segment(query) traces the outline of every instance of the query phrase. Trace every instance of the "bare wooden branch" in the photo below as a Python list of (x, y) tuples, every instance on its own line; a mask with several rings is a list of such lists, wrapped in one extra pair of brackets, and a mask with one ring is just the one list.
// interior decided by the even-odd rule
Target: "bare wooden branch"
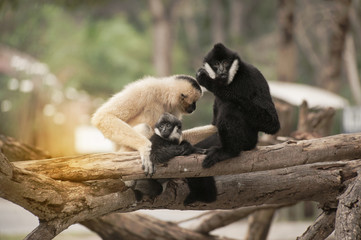
[[(337, 161), (345, 159), (356, 159), (361, 158), (361, 134), (341, 134), (323, 138), (301, 141), (289, 141), (285, 143), (263, 147), (259, 147), (255, 150), (244, 152), (238, 157), (221, 162), (209, 169), (202, 169), (201, 164), (205, 155), (193, 155), (186, 157), (177, 157), (172, 160), (164, 167), (158, 166), (157, 171), (152, 178), (178, 178), (208, 176), (225, 175), (268, 170), (300, 165), (310, 163), (330, 161)], [(80, 181), (106, 179), (110, 178), (117, 179), (128, 180), (146, 178), (139, 162), (139, 155), (135, 152), (129, 152), (125, 153), (115, 153), (95, 154), (58, 158), (44, 160), (17, 162), (13, 164), (17, 167), (29, 171), (37, 172), (58, 180)]]
[[(161, 240), (181, 240), (186, 239), (203, 240), (230, 239), (228, 238), (222, 238), (210, 235), (203, 234), (179, 227), (176, 223), (162, 221), (149, 216), (135, 213), (129, 213), (127, 214), (113, 214), (101, 217), (102, 218), (93, 219), (82, 222), (82, 224), (91, 230), (97, 232), (100, 237), (104, 240), (122, 239), (133, 240), (146, 240), (151, 238)], [(135, 232), (134, 226), (138, 226)]]
[(21, 143), (10, 137), (2, 135), (0, 135), (0, 148), (2, 153), (7, 157), (10, 162), (18, 161), (29, 160), (43, 159), (50, 158), (50, 155), (39, 149), (30, 146), (26, 144)]
[(197, 232), (203, 233), (207, 233), (219, 228), (226, 226), (232, 223), (244, 218), (248, 216), (255, 211), (263, 209), (278, 208), (286, 206), (285, 204), (280, 205), (276, 204), (272, 204), (270, 205), (253, 206), (247, 207), (242, 207), (237, 209), (231, 210), (216, 210), (208, 212), (198, 217), (200, 223), (191, 228), (193, 230)]
[(251, 215), (249, 219), (249, 226), (245, 239), (248, 240), (264, 240), (267, 238), (268, 232), (270, 228), (274, 214), (276, 209), (266, 209), (260, 210)]
[(361, 239), (361, 178), (361, 171), (359, 171), (358, 177), (350, 184), (345, 192), (340, 196), (339, 203), (336, 215), (335, 232), (336, 239), (351, 240), (357, 239)]
[[(137, 154), (131, 153), (125, 154), (129, 158), (124, 160), (124, 155), (110, 154), (89, 155), (72, 158), (62, 158), (10, 163), (2, 153), (0, 157), (0, 196), (21, 206), (38, 216), (42, 224), (29, 237), (39, 234), (54, 236), (72, 224), (99, 217), (114, 212), (125, 212), (148, 208), (183, 209), (231, 209), (240, 207), (267, 204), (287, 204), (304, 200), (316, 201), (322, 203), (334, 200), (345, 187), (344, 181), (353, 178), (361, 167), (361, 160), (316, 163), (312, 164), (306, 163), (316, 161), (337, 160), (345, 158), (354, 159), (359, 155), (360, 135), (339, 135), (331, 138), (281, 144), (277, 147), (268, 147), (260, 148), (260, 153), (254, 151), (243, 154), (252, 162), (252, 153), (258, 161), (269, 163), (272, 159), (283, 158), (303, 165), (267, 171), (262, 171), (233, 175), (215, 177), (218, 191), (218, 198), (216, 202), (210, 204), (196, 203), (191, 206), (184, 206), (183, 202), (189, 191), (185, 179), (170, 180), (165, 192), (153, 200), (147, 199), (140, 202), (136, 202), (133, 191), (127, 188), (117, 174), (112, 174), (112, 170), (116, 172), (121, 172), (118, 165), (133, 160), (135, 166), (128, 169), (138, 168)], [(114, 157), (123, 157), (123, 161), (115, 162), (110, 160)], [(192, 156), (187, 158), (190, 162), (199, 160)], [(50, 171), (49, 164), (54, 169), (62, 169), (60, 173), (56, 170)], [(202, 169), (197, 172), (193, 172), (193, 176), (198, 176)], [(158, 168), (158, 170), (172, 170), (169, 168)], [(73, 176), (75, 181), (69, 181), (69, 176)], [(88, 164), (84, 159), (93, 159)], [(105, 175), (99, 175), (104, 169)], [(66, 168), (71, 173), (66, 175)], [(261, 170), (257, 167), (250, 170)], [(89, 176), (95, 177), (89, 181)], [(318, 155), (316, 149), (321, 150)], [(104, 163), (101, 160), (106, 156)], [(271, 165), (270, 169), (277, 166)], [(100, 155), (100, 159), (95, 158)]]
[(336, 211), (335, 210), (332, 210), (328, 211), (324, 211), (316, 220), (314, 224), (310, 226), (302, 236), (297, 238), (297, 240), (323, 240), (327, 238), (334, 230), (335, 224)]

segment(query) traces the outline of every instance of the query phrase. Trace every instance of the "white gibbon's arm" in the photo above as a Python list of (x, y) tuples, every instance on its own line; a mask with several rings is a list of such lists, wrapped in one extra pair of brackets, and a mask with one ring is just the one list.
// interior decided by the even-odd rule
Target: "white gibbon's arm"
[(184, 139), (191, 143), (193, 145), (199, 142), (212, 135), (218, 131), (216, 126), (212, 125), (205, 125), (207, 126), (203, 126), (197, 127), (183, 131), (182, 135)]
[(92, 124), (98, 128), (102, 132), (104, 136), (120, 146), (124, 146), (138, 151), (141, 157), (143, 169), (147, 172), (153, 172), (153, 166), (150, 159), (151, 142), (143, 135), (138, 132), (131, 126), (126, 122), (128, 122), (138, 116), (143, 106), (135, 106), (132, 97), (121, 95), (116, 95), (95, 112), (92, 119)]

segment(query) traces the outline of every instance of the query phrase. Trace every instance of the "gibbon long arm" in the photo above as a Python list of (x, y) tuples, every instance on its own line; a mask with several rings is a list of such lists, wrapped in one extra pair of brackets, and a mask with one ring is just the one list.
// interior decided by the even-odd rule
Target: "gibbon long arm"
[(109, 101), (96, 111), (92, 119), (92, 123), (101, 130), (105, 137), (111, 140), (119, 146), (124, 146), (139, 151), (142, 161), (142, 166), (146, 172), (153, 171), (151, 162), (149, 158), (151, 143), (147, 138), (139, 133), (127, 123), (139, 116), (139, 115), (143, 109), (143, 105), (135, 106), (134, 103), (136, 101), (135, 96), (128, 94), (120, 94), (113, 96)]
[(186, 140), (193, 145), (203, 140), (216, 133), (217, 133), (217, 127), (214, 125), (210, 125), (212, 124), (204, 126), (197, 127), (183, 131), (182, 137)]

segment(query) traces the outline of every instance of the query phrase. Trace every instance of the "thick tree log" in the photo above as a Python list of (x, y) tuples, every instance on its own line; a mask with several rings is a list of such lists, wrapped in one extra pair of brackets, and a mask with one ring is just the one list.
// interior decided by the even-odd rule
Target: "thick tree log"
[[(209, 169), (202, 169), (201, 164), (205, 156), (203, 155), (192, 155), (188, 157), (177, 157), (169, 162), (165, 167), (158, 167), (156, 172), (152, 178), (178, 178), (208, 176), (225, 175), (268, 170), (319, 162), (336, 161), (347, 159), (356, 159), (361, 158), (361, 134), (341, 134), (323, 138), (301, 141), (289, 141), (284, 143), (271, 146), (261, 147), (251, 151), (244, 152), (238, 157), (221, 162)], [(58, 158), (36, 161), (27, 161), (14, 163), (18, 168), (43, 174), (57, 180), (81, 181), (105, 179), (111, 178), (115, 179), (120, 178), (124, 180), (140, 179), (145, 177), (138, 160), (140, 156), (135, 152), (120, 153), (92, 154), (79, 156)]]
[(14, 166), (1, 153), (0, 158), (0, 196), (24, 207), (44, 221), (55, 221), (61, 219), (62, 223), (59, 232), (72, 224), (104, 215), (115, 211), (122, 212), (132, 211), (143, 208), (148, 209), (158, 208), (169, 209), (229, 209), (246, 206), (265, 204), (285, 204), (298, 201), (307, 200), (322, 202), (328, 202), (336, 197), (344, 187), (344, 181), (355, 176), (357, 171), (361, 166), (361, 160), (322, 163), (318, 163), (275, 170), (228, 176), (217, 177), (216, 181), (218, 192), (218, 201), (208, 204), (196, 203), (191, 206), (184, 206), (183, 201), (188, 193), (188, 188), (184, 180), (170, 181), (164, 193), (159, 196), (153, 201), (148, 199), (141, 202), (136, 202), (133, 191), (126, 188), (120, 179), (114, 179), (80, 182), (58, 181), (42, 175), (24, 170)]
[(359, 171), (358, 176), (354, 182), (349, 185), (345, 193), (340, 197), (336, 215), (335, 232), (336, 239), (348, 240), (361, 239), (361, 171)]
[(329, 211), (323, 212), (316, 220), (314, 224), (310, 226), (302, 236), (297, 238), (297, 240), (323, 240), (327, 238), (334, 230), (335, 224), (336, 210), (331, 210)]
[[(104, 240), (124, 239), (131, 240), (146, 240), (150, 239), (165, 240), (181, 240), (186, 239), (203, 240), (230, 239), (228, 238), (222, 238), (210, 235), (203, 234), (179, 227), (176, 223), (162, 221), (149, 216), (135, 213), (129, 213), (127, 214), (113, 214), (94, 219), (89, 220), (82, 222), (83, 225), (96, 232)], [(133, 226), (137, 226), (136, 232)]]

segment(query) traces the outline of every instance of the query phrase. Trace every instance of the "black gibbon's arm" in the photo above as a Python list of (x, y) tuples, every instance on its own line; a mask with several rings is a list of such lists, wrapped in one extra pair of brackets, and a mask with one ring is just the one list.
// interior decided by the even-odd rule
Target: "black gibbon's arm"
[(205, 150), (203, 149), (198, 148), (194, 147), (188, 142), (184, 140), (179, 145), (169, 144), (164, 145), (161, 147), (157, 148), (153, 148), (151, 151), (150, 157), (151, 161), (155, 164), (164, 163), (168, 162), (171, 159), (177, 156), (186, 156), (195, 153), (205, 153)]
[[(250, 75), (257, 75), (253, 79), (261, 79), (265, 82), (255, 80), (257, 85), (256, 87), (245, 85), (243, 89), (236, 89), (231, 85), (224, 86), (217, 84), (217, 78), (213, 79), (210, 77), (205, 69), (201, 68), (197, 74), (197, 78), (200, 84), (204, 86), (216, 96), (223, 100), (230, 101), (238, 105), (239, 105), (241, 111), (246, 112), (249, 119), (252, 119), (251, 123), (257, 123), (257, 128), (266, 133), (273, 134), (279, 130), (280, 126), (277, 113), (269, 93), (269, 89), (265, 79), (259, 71), (255, 69)], [(247, 89), (256, 89), (257, 86), (260, 92), (247, 92)], [(244, 94), (240, 96), (243, 91)]]

